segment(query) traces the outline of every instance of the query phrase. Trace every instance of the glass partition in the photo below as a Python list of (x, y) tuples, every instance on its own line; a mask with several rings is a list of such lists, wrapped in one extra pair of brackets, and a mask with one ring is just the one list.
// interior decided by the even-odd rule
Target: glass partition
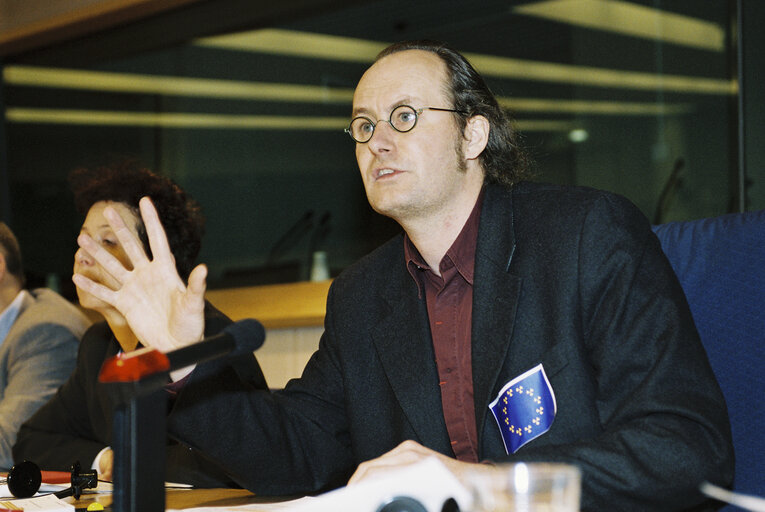
[(353, 142), (343, 131), (349, 120), (353, 88), (380, 49), (397, 39), (443, 39), (467, 55), (514, 118), (535, 161), (535, 180), (602, 188), (628, 196), (654, 223), (718, 215), (735, 209), (737, 197), (735, 48), (731, 48), (731, 2), (586, 0), (488, 1), (477, 5), (452, 1), (385, 1), (364, 3), (289, 20), (276, 26), (189, 39), (184, 45), (132, 53), (121, 49), (119, 59), (87, 59), (64, 66), (6, 62), (3, 71), (10, 220), (22, 241), (32, 275), (68, 286), (79, 223), (65, 181), (69, 170), (130, 155), (176, 180), (201, 203), (208, 221), (201, 260), (210, 266), (210, 287), (227, 287), (307, 279), (313, 252), (325, 251), (333, 275), (399, 231), (395, 223), (374, 213), (367, 203), (354, 158)]

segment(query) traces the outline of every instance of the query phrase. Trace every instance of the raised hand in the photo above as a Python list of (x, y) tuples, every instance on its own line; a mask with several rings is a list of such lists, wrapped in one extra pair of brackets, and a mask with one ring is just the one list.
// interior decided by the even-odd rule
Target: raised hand
[(104, 215), (130, 260), (132, 267), (130, 270), (88, 235), (82, 233), (78, 238), (78, 244), (94, 258), (119, 284), (119, 288), (113, 290), (80, 274), (73, 275), (73, 281), (80, 288), (112, 306), (124, 317), (133, 332), (143, 344), (165, 352), (201, 340), (204, 329), (204, 298), (207, 270), (204, 265), (197, 266), (190, 274), (187, 287), (176, 271), (174, 258), (155, 208), (148, 198), (144, 196), (138, 204), (148, 237), (153, 259), (148, 258), (141, 244), (114, 209), (106, 207)]

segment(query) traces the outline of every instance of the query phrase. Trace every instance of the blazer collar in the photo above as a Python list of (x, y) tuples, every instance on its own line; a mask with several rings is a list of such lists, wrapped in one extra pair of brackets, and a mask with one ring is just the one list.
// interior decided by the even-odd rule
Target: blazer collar
[(14, 324), (24, 311), (26, 309), (32, 304), (34, 299), (29, 292), (24, 289), (22, 289), (5, 309), (0, 314), (0, 343), (2, 343), (12, 328)]

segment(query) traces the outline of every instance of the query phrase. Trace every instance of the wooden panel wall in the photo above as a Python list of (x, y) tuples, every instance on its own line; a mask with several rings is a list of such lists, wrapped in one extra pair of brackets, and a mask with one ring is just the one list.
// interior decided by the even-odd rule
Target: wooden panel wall
[(0, 0), (0, 57), (16, 54), (50, 45), (100, 31), (200, 1), (198, 0)]

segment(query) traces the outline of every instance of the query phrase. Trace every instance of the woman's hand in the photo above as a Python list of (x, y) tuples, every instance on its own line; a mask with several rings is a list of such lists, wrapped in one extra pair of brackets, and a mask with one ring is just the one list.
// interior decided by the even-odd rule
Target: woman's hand
[(191, 272), (187, 286), (177, 273), (174, 258), (155, 208), (147, 196), (138, 203), (148, 237), (153, 259), (148, 258), (140, 242), (127, 227), (114, 209), (106, 207), (104, 215), (130, 260), (133, 268), (129, 270), (106, 250), (85, 234), (78, 236), (78, 244), (94, 258), (121, 285), (116, 291), (93, 281), (81, 274), (74, 274), (72, 279), (77, 286), (115, 308), (126, 320), (130, 328), (142, 344), (166, 352), (198, 341), (203, 338), (204, 324), (204, 298), (207, 270), (204, 265), (199, 265)]

